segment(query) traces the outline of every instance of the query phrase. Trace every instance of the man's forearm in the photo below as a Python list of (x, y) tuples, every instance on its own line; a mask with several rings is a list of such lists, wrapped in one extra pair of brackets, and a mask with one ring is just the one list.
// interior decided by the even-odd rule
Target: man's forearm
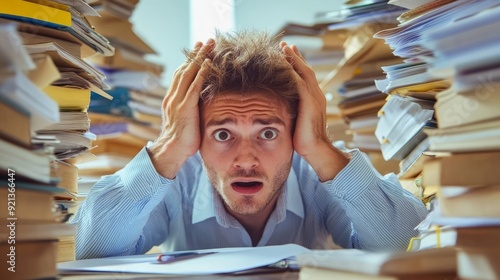
[(319, 178), (321, 182), (323, 182), (334, 179), (339, 172), (346, 167), (349, 162), (349, 156), (345, 153), (336, 148), (329, 142), (324, 141), (319, 144), (313, 152), (309, 154), (304, 156), (304, 157), (312, 167), (315, 171)]
[[(159, 211), (158, 207), (164, 207), (164, 204), (160, 203), (167, 194), (163, 195), (158, 192), (167, 192), (168, 188), (154, 169), (145, 150), (142, 150), (124, 169), (110, 176), (103, 177), (91, 190), (85, 201), (80, 207), (74, 218), (70, 222), (77, 225), (76, 244), (77, 258), (86, 258), (105, 257), (117, 255), (139, 254), (151, 247), (153, 243), (158, 243), (162, 240), (152, 240), (148, 235), (148, 223), (156, 223), (150, 219), (152, 211), (158, 210), (163, 216), (157, 215), (165, 226), (164, 234), (166, 234), (167, 220), (166, 211)], [(161, 236), (162, 234), (157, 232), (154, 236)]]

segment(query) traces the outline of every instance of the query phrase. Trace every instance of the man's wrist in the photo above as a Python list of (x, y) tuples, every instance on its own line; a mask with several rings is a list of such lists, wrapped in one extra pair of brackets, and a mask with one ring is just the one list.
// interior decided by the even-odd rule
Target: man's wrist
[(313, 153), (310, 154), (305, 158), (315, 171), (318, 176), (320, 181), (323, 182), (328, 181), (334, 179), (339, 172), (346, 167), (349, 162), (349, 156), (345, 153), (336, 148), (329, 142), (325, 142), (317, 146)]
[(180, 169), (185, 160), (177, 159), (174, 153), (169, 153), (168, 145), (155, 142), (151, 146), (146, 148), (148, 154), (155, 169), (159, 174), (165, 178), (170, 179), (174, 179), (177, 173)]

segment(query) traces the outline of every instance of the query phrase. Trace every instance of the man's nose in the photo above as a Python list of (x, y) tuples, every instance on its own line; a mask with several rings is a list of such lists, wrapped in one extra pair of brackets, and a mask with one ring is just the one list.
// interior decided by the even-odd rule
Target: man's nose
[(251, 169), (256, 167), (259, 165), (259, 161), (257, 157), (257, 152), (255, 148), (250, 141), (244, 140), (246, 141), (241, 141), (241, 142), (237, 147), (236, 152), (237, 154), (234, 161), (234, 167), (240, 168), (243, 169)]

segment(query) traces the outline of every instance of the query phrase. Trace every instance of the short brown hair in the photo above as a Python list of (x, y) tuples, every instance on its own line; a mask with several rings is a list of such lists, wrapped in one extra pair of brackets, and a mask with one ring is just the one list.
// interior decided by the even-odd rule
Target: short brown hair
[[(279, 42), (266, 32), (258, 31), (248, 31), (225, 33), (217, 31), (215, 38), (215, 46), (210, 57), (211, 61), (206, 80), (203, 86), (200, 101), (200, 106), (217, 96), (230, 92), (239, 92), (243, 94), (258, 91), (263, 91), (269, 93), (270, 98), (275, 98), (286, 106), (293, 119), (297, 117), (297, 106), (299, 98), (297, 84), (294, 79), (292, 66), (286, 60), (279, 46)], [(195, 59), (195, 53), (185, 51), (187, 58), (191, 61)]]

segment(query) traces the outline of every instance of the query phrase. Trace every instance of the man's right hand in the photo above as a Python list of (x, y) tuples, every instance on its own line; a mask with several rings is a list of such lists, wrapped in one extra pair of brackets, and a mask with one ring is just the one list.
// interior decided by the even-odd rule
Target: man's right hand
[[(205, 45), (200, 42), (195, 44), (196, 59), (188, 61), (179, 67), (174, 74), (172, 83), (162, 103), (162, 113), (163, 117), (162, 130), (159, 136), (152, 145), (148, 149), (149, 154), (157, 172), (165, 178), (173, 179), (186, 160), (197, 152), (200, 146), (201, 140), (199, 122), (199, 111), (198, 104), (202, 87), (206, 77), (207, 65), (211, 62), (208, 58), (213, 48), (215, 43), (213, 39), (209, 39)], [(198, 62), (203, 61), (201, 65)]]

